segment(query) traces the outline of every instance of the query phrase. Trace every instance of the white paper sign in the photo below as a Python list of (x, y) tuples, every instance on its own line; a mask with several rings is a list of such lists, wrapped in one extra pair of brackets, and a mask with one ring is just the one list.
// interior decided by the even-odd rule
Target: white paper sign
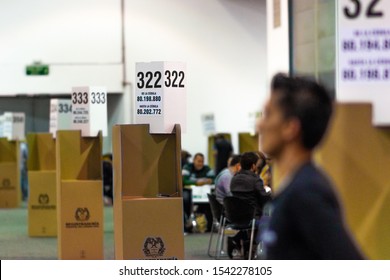
[(21, 112), (5, 112), (3, 116), (3, 137), (9, 138), (7, 139), (9, 140), (24, 140), (25, 138), (25, 113)]
[(74, 87), (72, 90), (71, 100), (72, 104), (72, 109), (71, 128), (77, 130), (81, 130), (82, 136), (87, 137), (94, 137), (98, 135), (99, 131), (102, 131), (102, 136), (107, 136), (107, 90), (103, 87)]
[(4, 128), (3, 130), (4, 122), (4, 115), (0, 115), (0, 138), (5, 137), (3, 136), (4, 134), (3, 132)]
[(203, 130), (204, 135), (207, 136), (212, 135), (216, 133), (215, 118), (214, 114), (213, 113), (209, 113), (207, 114), (203, 114), (201, 117), (202, 122)]
[(374, 104), (373, 121), (373, 125), (386, 125), (390, 124), (390, 111), (388, 109), (390, 102), (390, 7), (390, 1), (360, 0), (339, 0), (337, 6), (337, 62), (336, 71), (337, 89), (336, 93), (338, 101), (343, 102), (368, 102)]
[(71, 129), (72, 108), (72, 104), (71, 100), (67, 99), (51, 99), (50, 106), (50, 133), (52, 133), (54, 138), (56, 137), (56, 131), (59, 130), (67, 130)]
[(176, 62), (152, 62), (150, 63), (136, 63), (135, 103), (135, 123), (140, 124), (150, 124), (150, 133), (171, 133), (175, 124), (180, 124), (183, 133), (186, 129), (186, 67), (184, 63)]

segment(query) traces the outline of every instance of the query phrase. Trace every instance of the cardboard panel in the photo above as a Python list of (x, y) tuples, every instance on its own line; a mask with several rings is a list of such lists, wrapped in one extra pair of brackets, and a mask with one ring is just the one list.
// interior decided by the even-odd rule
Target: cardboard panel
[(17, 141), (8, 141), (7, 138), (0, 138), (0, 162), (17, 162), (18, 160), (17, 153), (19, 142)]
[(120, 181), (122, 186), (122, 196), (130, 196), (156, 197), (159, 193), (178, 196), (181, 191), (180, 152), (180, 131), (178, 125), (174, 134), (149, 134), (149, 125), (122, 125), (114, 127), (113, 134), (113, 145), (116, 146), (114, 157), (120, 159), (115, 168), (121, 175)]
[(390, 173), (387, 169), (390, 165), (390, 128), (375, 128), (372, 124), (372, 108), (370, 104), (339, 104), (332, 124), (329, 133), (317, 155), (318, 160), (332, 178), (336, 185), (342, 200), (347, 220), (353, 234), (369, 258), (376, 259), (390, 259)]
[(258, 135), (253, 135), (249, 133), (240, 133), (238, 134), (239, 140), (239, 153), (258, 151), (259, 150), (259, 146)]
[(123, 226), (123, 259), (184, 259), (183, 217), (182, 210), (183, 204), (181, 198), (136, 198), (132, 199), (127, 199), (123, 201), (123, 217), (126, 217)]
[(13, 162), (6, 163), (2, 162), (0, 165), (0, 208), (15, 208), (20, 206), (21, 198), (21, 192), (19, 178), (19, 167), (17, 163), (11, 163)]
[[(183, 221), (182, 182), (180, 163), (181, 137), (180, 126), (176, 125), (172, 134), (149, 134), (149, 125), (119, 125), (113, 127), (114, 195), (115, 259), (184, 259)], [(165, 194), (173, 196), (156, 198), (158, 194)], [(155, 247), (161, 249), (156, 251)]]
[(29, 187), (28, 212), (28, 232), (29, 236), (41, 237), (48, 236), (57, 236), (57, 216), (56, 175), (56, 171), (28, 171)]
[(57, 169), (59, 172), (59, 180), (102, 180), (101, 167), (102, 149), (101, 132), (98, 137), (81, 137), (81, 131), (57, 131), (57, 165), (58, 165)]
[(29, 171), (51, 170), (55, 170), (56, 166), (55, 153), (56, 153), (55, 140), (51, 133), (31, 134), (31, 133), (27, 135), (28, 153), (28, 160), (27, 165)]
[(61, 202), (61, 205), (58, 212), (58, 253), (59, 259), (68, 259), (72, 260), (85, 259), (91, 260), (104, 258), (103, 249), (103, 206), (102, 185), (102, 181), (80, 181), (75, 180), (71, 181), (61, 181), (58, 196)]

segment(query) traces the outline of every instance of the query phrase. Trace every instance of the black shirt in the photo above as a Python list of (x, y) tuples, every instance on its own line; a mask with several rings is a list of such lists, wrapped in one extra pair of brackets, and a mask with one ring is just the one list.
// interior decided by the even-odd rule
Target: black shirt
[(285, 189), (278, 195), (274, 198), (271, 208), (273, 209), (269, 227), (263, 236), (268, 259), (298, 259), (302, 260), (315, 259), (362, 259), (362, 255), (356, 247), (346, 229), (344, 223), (339, 203), (331, 184), (326, 176), (311, 163), (307, 163), (299, 169)]
[(229, 158), (233, 151), (233, 149), (232, 145), (228, 140), (224, 139), (219, 139), (215, 141), (214, 149), (216, 150), (217, 154), (216, 159), (216, 163), (215, 174), (218, 175), (223, 169), (227, 167), (227, 163)]

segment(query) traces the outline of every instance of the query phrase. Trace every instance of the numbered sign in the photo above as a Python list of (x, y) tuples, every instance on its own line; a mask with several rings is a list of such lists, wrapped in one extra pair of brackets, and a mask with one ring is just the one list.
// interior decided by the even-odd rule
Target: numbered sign
[(337, 63), (336, 67), (337, 85), (337, 100), (344, 102), (372, 102), (374, 106), (373, 125), (386, 125), (390, 124), (390, 111), (388, 107), (390, 99), (390, 1), (380, 0), (339, 0), (337, 6)]
[(81, 130), (82, 136), (89, 137), (94, 137), (98, 135), (99, 131), (102, 131), (102, 136), (107, 136), (107, 90), (103, 87), (72, 87), (71, 102), (72, 108), (71, 129)]
[(9, 140), (24, 140), (25, 138), (25, 113), (21, 112), (5, 112), (3, 115), (3, 137), (9, 138), (7, 139)]
[(51, 132), (55, 138), (56, 136), (56, 131), (59, 130), (67, 130), (71, 129), (72, 107), (72, 103), (70, 99), (51, 99), (50, 106), (50, 134)]
[(3, 136), (4, 134), (3, 132), (4, 128), (3, 130), (4, 122), (4, 115), (0, 115), (0, 138), (5, 137)]
[(136, 70), (135, 97), (135, 123), (140, 124), (150, 124), (150, 133), (171, 133), (175, 124), (180, 124), (183, 132), (186, 128), (186, 67), (184, 63), (174, 62), (152, 62), (150, 63), (136, 63)]

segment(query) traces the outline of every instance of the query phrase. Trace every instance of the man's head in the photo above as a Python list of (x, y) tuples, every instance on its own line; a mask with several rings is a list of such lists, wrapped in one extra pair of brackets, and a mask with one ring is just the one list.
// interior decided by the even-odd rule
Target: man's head
[(309, 151), (313, 150), (321, 140), (327, 128), (332, 112), (333, 107), (331, 98), (325, 88), (317, 83), (308, 79), (295, 77), (289, 77), (283, 74), (278, 74), (274, 76), (271, 85), (271, 96), (265, 107), (263, 117), (259, 124), (260, 138), (262, 149), (268, 156), (273, 157), (280, 155), (287, 146), (292, 143), (297, 144), (302, 148)]
[(233, 174), (238, 173), (236, 172), (240, 171), (241, 167), (240, 160), (241, 162), (241, 155), (233, 155), (229, 158), (228, 163), (229, 168)]
[(193, 163), (195, 170), (201, 170), (204, 166), (204, 155), (201, 153), (197, 153), (194, 155), (193, 162)]
[(247, 152), (242, 154), (240, 164), (241, 162), (241, 169), (255, 172), (256, 170), (258, 161), (260, 160), (259, 155), (254, 152)]

